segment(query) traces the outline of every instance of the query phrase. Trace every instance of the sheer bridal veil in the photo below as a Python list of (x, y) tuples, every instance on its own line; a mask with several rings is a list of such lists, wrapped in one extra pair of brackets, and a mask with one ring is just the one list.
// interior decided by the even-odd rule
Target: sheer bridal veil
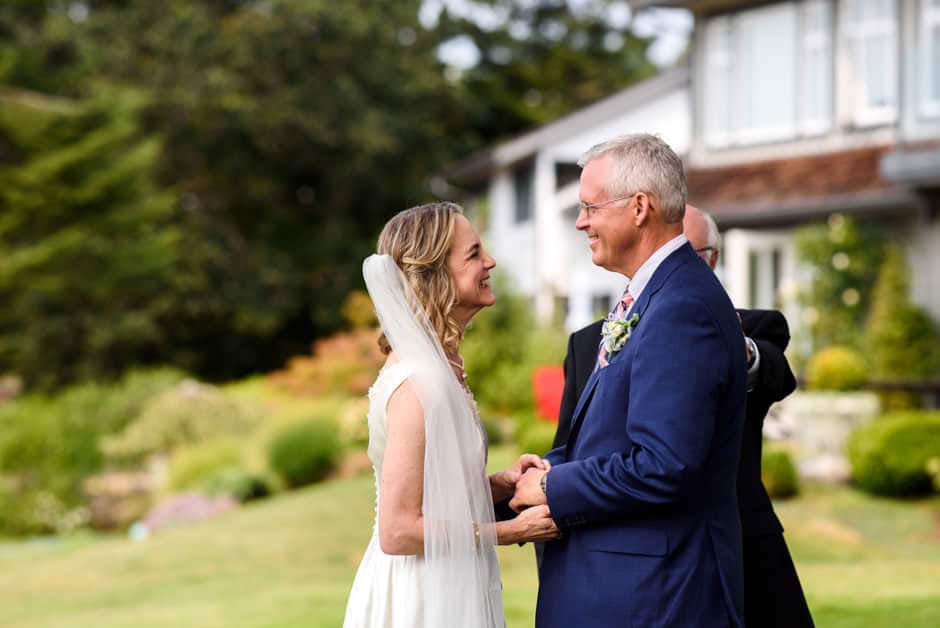
[(412, 368), (411, 380), (424, 410), (426, 434), (423, 491), (424, 547), (424, 626), (428, 628), (502, 628), (504, 622), (497, 556), (493, 504), (485, 467), (485, 445), (480, 426), (470, 399), (455, 378), (436, 333), (401, 271), (389, 255), (372, 255), (363, 262), (363, 274), (382, 329), (399, 359)]

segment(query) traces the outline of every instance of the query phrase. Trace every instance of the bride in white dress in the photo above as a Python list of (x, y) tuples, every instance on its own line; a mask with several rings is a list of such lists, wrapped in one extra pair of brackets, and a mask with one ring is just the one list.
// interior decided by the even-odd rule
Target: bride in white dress
[(497, 628), (505, 626), (495, 545), (554, 539), (559, 534), (546, 506), (532, 508), (507, 521), (495, 521), (494, 503), (511, 497), (517, 480), (528, 467), (547, 468), (548, 463), (534, 454), (524, 454), (512, 468), (486, 476), (486, 435), (471, 395), (465, 384), (459, 344), (470, 318), (496, 300), (489, 286), (489, 272), (495, 265), (457, 204), (436, 202), (400, 212), (387, 223), (379, 238), (378, 253), (364, 261), (363, 273), (383, 331), (379, 343), (388, 358), (369, 393), (369, 453), (376, 475), (376, 518), (371, 539), (352, 585), (343, 628)]

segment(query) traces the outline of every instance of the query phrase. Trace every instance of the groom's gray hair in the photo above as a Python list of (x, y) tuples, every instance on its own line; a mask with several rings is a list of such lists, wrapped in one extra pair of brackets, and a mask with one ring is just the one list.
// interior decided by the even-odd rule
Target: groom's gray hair
[(683, 221), (687, 196), (687, 187), (682, 161), (678, 156), (660, 137), (649, 134), (630, 134), (616, 137), (592, 147), (582, 155), (577, 164), (583, 168), (589, 162), (609, 155), (612, 160), (610, 175), (605, 187), (607, 193), (613, 198), (643, 192), (653, 195), (657, 199), (665, 222), (672, 223)]

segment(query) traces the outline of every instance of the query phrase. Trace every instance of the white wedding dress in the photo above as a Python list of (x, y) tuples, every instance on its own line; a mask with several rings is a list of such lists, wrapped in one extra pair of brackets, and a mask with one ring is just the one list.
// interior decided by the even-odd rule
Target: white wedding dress
[[(373, 533), (350, 592), (343, 628), (500, 628), (504, 626), (492, 496), (486, 474), (486, 434), (469, 392), (457, 381), (436, 334), (398, 265), (387, 255), (372, 255), (363, 262), (363, 276), (384, 333), (399, 360), (383, 367), (369, 392), (369, 455), (374, 467), (376, 486), (376, 508)], [(425, 425), (422, 509), (424, 542), (421, 556), (394, 556), (383, 553), (378, 540), (379, 487), (387, 441), (387, 400), (407, 378), (423, 408)]]
[(356, 575), (347, 604), (343, 628), (421, 628), (423, 609), (423, 558), (416, 556), (388, 555), (381, 551), (378, 535), (379, 484), (387, 437), (387, 429), (385, 408), (391, 395), (409, 376), (410, 370), (403, 362), (397, 362), (382, 369), (369, 391), (369, 407), (368, 416), (369, 438), (368, 454), (374, 468), (376, 492), (375, 515), (372, 536)]

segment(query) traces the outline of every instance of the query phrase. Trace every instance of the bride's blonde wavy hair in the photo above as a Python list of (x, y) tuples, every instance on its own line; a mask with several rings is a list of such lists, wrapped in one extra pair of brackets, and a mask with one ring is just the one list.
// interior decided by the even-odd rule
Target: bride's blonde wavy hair
[[(447, 265), (448, 255), (451, 247), (456, 217), (464, 213), (460, 205), (450, 202), (438, 202), (412, 207), (397, 214), (386, 223), (379, 237), (377, 253), (390, 255), (401, 270), (420, 303), (446, 352), (456, 353), (462, 336), (459, 324), (450, 316), (456, 301), (456, 287)], [(377, 340), (383, 354), (389, 354), (391, 348), (383, 332)]]

